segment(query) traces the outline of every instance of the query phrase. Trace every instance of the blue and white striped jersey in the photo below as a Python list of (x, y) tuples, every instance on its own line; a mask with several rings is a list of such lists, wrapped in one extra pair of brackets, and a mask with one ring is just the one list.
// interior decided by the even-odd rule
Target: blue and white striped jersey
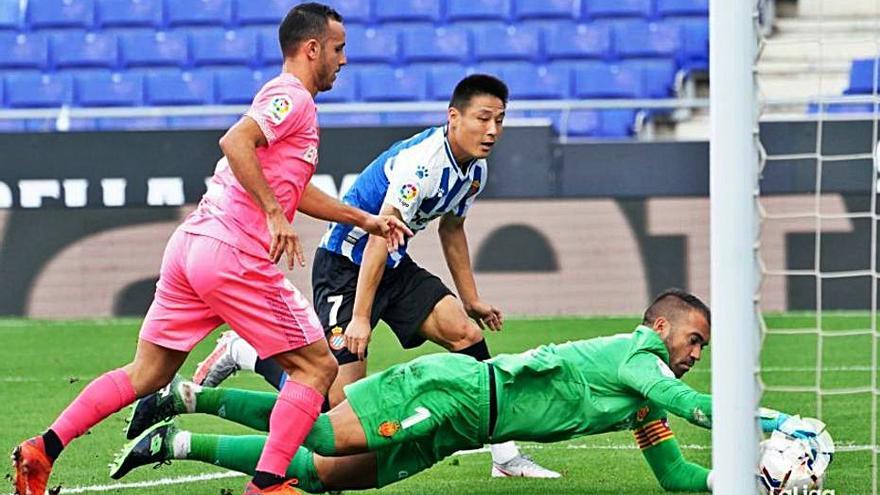
[[(413, 232), (423, 230), (430, 221), (447, 213), (464, 217), (476, 197), (485, 187), (487, 172), (486, 160), (482, 159), (471, 161), (464, 171), (456, 164), (447, 139), (445, 126), (429, 128), (405, 140), (398, 142), (375, 159), (361, 174), (343, 198), (344, 202), (374, 214), (378, 213), (385, 202), (400, 210), (402, 218)], [(319, 246), (346, 257), (360, 265), (368, 237), (366, 232), (352, 225), (331, 223)], [(407, 246), (401, 246), (398, 252), (388, 255), (387, 267), (396, 267), (405, 255)]]

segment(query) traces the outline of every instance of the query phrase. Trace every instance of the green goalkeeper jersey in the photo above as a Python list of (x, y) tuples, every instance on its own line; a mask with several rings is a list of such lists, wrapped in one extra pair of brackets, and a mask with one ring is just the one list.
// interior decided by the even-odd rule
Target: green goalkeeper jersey
[(668, 411), (702, 427), (711, 428), (711, 396), (697, 392), (675, 377), (668, 365), (668, 351), (656, 331), (640, 325), (633, 333), (540, 347), (518, 355), (502, 355), (491, 361), (495, 368), (498, 393), (498, 415), (492, 440), (498, 442), (513, 439), (553, 442), (579, 436), (630, 429), (637, 430), (648, 420), (662, 418)]

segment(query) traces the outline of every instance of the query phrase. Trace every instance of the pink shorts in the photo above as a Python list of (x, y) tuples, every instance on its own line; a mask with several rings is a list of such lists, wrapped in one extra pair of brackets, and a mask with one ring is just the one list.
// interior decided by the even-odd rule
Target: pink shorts
[(302, 347), (324, 338), (323, 328), (310, 303), (286, 278), (279, 268), (267, 259), (256, 258), (214, 238), (189, 233), (177, 229), (166, 246), (154, 300), (146, 316), (140, 332), (140, 338), (164, 347), (188, 352), (214, 329), (225, 322), (254, 347), (261, 358)]

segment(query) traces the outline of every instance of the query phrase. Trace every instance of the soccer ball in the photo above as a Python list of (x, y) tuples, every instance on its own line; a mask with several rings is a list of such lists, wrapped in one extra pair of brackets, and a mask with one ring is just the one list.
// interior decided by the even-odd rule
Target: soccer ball
[(815, 493), (822, 488), (826, 471), (833, 458), (834, 446), (823, 422), (810, 418), (793, 417), (789, 420), (799, 422), (796, 428), (792, 427), (789, 431), (813, 432), (815, 436), (808, 438), (798, 438), (779, 431), (774, 431), (770, 437), (762, 442), (757, 477), (759, 487), (762, 494), (769, 495), (787, 495)]

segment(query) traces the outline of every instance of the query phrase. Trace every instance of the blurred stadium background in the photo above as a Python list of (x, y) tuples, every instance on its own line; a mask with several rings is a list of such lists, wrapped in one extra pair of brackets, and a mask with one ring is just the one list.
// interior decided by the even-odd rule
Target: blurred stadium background
[[(491, 179), (466, 223), (480, 292), (511, 315), (549, 318), (551, 331), (542, 336), (540, 323), (515, 322), (511, 344), (493, 339), (495, 349), (515, 351), (540, 342), (579, 337), (558, 328), (585, 324), (584, 337), (600, 334), (603, 320), (565, 318), (637, 314), (662, 288), (680, 286), (710, 300), (709, 227), (709, 0), (325, 0), (346, 18), (348, 61), (333, 90), (318, 96), (321, 133), (320, 165), (314, 182), (340, 198), (359, 171), (391, 143), (444, 120), (446, 102), (456, 81), (470, 72), (499, 74), (512, 89), (504, 137), (490, 159)], [(165, 241), (179, 222), (196, 204), (220, 154), (216, 140), (237, 120), (261, 85), (278, 72), (277, 23), (296, 0), (0, 0), (0, 317), (0, 347), (20, 352), (65, 332), (103, 332), (116, 327), (129, 342), (137, 324), (109, 318), (142, 316), (150, 302)], [(826, 417), (853, 462), (836, 484), (848, 493), (877, 493), (877, 228), (875, 146), (878, 140), (877, 109), (880, 0), (755, 0), (761, 52), (755, 67), (761, 115), (761, 310), (783, 314), (765, 324), (764, 380), (770, 404)], [(69, 399), (74, 393), (65, 380), (78, 372), (87, 379), (92, 369), (53, 371), (49, 352), (8, 363), (0, 389), (6, 399), (34, 385), (28, 363), (40, 363), (37, 382)], [(426, 231), (413, 243), (412, 257), (451, 284), (436, 235)], [(301, 215), (295, 220), (310, 259), (325, 226)], [(28, 403), (34, 414), (19, 427), (41, 428), (53, 413)], [(406, 358), (392, 345), (372, 368)], [(310, 269), (290, 272), (295, 286), (310, 287)], [(106, 482), (102, 474), (73, 476), (73, 485)], [(604, 333), (626, 332), (636, 319), (628, 318), (608, 329)], [(89, 319), (90, 323), (42, 323), (42, 319)], [(633, 489), (647, 494), (655, 482), (647, 478)], [(11, 445), (21, 432), (11, 427), (2, 445)], [(106, 365), (129, 358), (123, 345)], [(573, 494), (604, 485), (570, 485)], [(5, 403), (3, 417), (25, 405)], [(438, 485), (412, 485), (418, 493)], [(529, 485), (553, 493), (553, 485)], [(610, 479), (606, 493), (619, 493)], [(708, 434), (693, 441), (706, 447)], [(694, 383), (709, 387), (705, 374)]]

